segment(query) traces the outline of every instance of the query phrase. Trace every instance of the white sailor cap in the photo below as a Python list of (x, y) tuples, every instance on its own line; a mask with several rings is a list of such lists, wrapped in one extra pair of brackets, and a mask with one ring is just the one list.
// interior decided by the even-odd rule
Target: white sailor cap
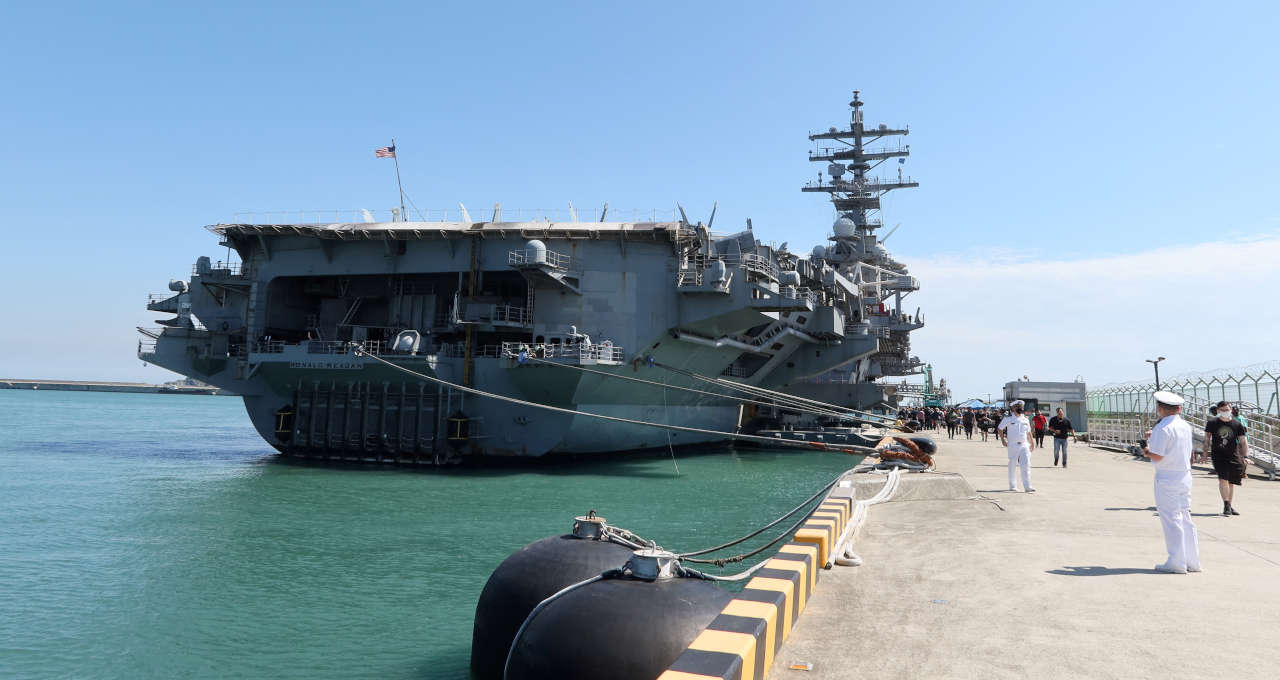
[(1010, 407), (1020, 407), (1025, 406), (1025, 402), (1022, 400), (1016, 400), (1010, 403)]
[(1185, 404), (1185, 399), (1177, 394), (1167, 391), (1156, 391), (1153, 396), (1158, 403), (1168, 406), (1180, 407)]

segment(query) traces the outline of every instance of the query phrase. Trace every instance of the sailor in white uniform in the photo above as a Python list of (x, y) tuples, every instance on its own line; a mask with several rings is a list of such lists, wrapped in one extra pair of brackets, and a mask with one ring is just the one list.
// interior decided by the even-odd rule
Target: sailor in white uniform
[(1009, 462), (1008, 472), (1009, 490), (1016, 491), (1015, 474), (1020, 467), (1023, 490), (1027, 492), (1034, 492), (1030, 478), (1030, 455), (1035, 446), (1031, 436), (1032, 429), (1029, 421), (1023, 413), (1024, 403), (1021, 399), (1011, 403), (1012, 412), (999, 423), (998, 430), (1008, 450)]
[(1193, 444), (1193, 429), (1179, 415), (1184, 399), (1176, 394), (1164, 390), (1153, 394), (1160, 419), (1149, 433), (1147, 445), (1142, 451), (1143, 455), (1153, 461), (1155, 469), (1155, 499), (1164, 534), (1168, 556), (1165, 562), (1154, 567), (1159, 571), (1182, 574), (1201, 571), (1198, 549), (1198, 535), (1190, 514), (1192, 482), (1190, 462)]

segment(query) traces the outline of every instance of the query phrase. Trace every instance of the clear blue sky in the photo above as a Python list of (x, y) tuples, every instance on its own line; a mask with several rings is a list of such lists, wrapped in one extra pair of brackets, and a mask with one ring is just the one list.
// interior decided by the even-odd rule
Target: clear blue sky
[[(397, 202), (392, 165), (371, 152), (396, 137), (406, 189), (420, 207), (561, 207), (567, 205), (668, 209), (676, 200), (703, 217), (717, 200), (723, 229), (752, 218), (758, 234), (808, 251), (830, 228), (831, 209), (819, 196), (797, 190), (820, 169), (806, 162), (807, 131), (845, 123), (850, 90), (862, 89), (870, 121), (911, 125), (909, 171), (923, 186), (891, 198), (885, 221), (904, 224), (888, 245), (905, 262), (967, 256), (978, 266), (990, 248), (1061, 260), (1143, 252), (1163, 243), (1193, 243), (1278, 228), (1280, 12), (1275, 3), (700, 3), (323, 3), (228, 3), (206, 4), (9, 2), (0, 7), (0, 56), (5, 66), (0, 177), (5, 242), (0, 277), (6, 307), (0, 340), (0, 376), (165, 380), (171, 375), (133, 359), (134, 325), (151, 325), (144, 296), (187, 274), (196, 256), (222, 254), (203, 227), (244, 210), (388, 208)], [(948, 335), (944, 327), (920, 332), (922, 351)]]

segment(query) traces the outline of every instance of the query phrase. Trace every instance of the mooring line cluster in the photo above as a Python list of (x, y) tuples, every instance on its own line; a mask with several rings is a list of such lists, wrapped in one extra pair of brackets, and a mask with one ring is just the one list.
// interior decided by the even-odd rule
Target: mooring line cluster
[(778, 403), (747, 398), (721, 392), (713, 392), (685, 386), (655, 381), (568, 364), (548, 360), (531, 356), (526, 356), (524, 361), (558, 367), (625, 381), (649, 385), (665, 389), (669, 389), (697, 394), (749, 404), (771, 407), (779, 407), (791, 410), (813, 413), (821, 415), (842, 415), (849, 412), (838, 412), (827, 409), (819, 409), (799, 408)]
[(823, 411), (825, 415), (846, 416), (851, 414), (863, 419), (885, 425), (894, 425), (894, 419), (880, 414), (842, 408), (832, 404), (721, 378), (704, 375), (658, 362), (653, 360), (652, 365), (690, 378), (759, 397), (774, 399), (775, 405), (796, 410), (814, 412)]
[(787, 440), (778, 438), (670, 424), (658, 423), (570, 409), (554, 406), (485, 391), (460, 385), (402, 366), (366, 351), (357, 344), (352, 342), (351, 347), (354, 354), (372, 359), (394, 369), (432, 383), (468, 394), (569, 415), (586, 417), (627, 424), (700, 434), (705, 434), (737, 440), (763, 442), (773, 446), (790, 446), (794, 448), (812, 448), (850, 453), (872, 454), (877, 453), (877, 449), (859, 445)]

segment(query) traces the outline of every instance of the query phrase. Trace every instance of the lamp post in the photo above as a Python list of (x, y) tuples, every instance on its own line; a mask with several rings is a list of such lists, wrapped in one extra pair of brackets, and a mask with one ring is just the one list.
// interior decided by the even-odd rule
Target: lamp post
[(1156, 389), (1158, 392), (1161, 388), (1159, 374), (1158, 364), (1167, 358), (1161, 356), (1156, 359), (1148, 359), (1144, 361), (1152, 364), (1155, 372), (1155, 383)]

